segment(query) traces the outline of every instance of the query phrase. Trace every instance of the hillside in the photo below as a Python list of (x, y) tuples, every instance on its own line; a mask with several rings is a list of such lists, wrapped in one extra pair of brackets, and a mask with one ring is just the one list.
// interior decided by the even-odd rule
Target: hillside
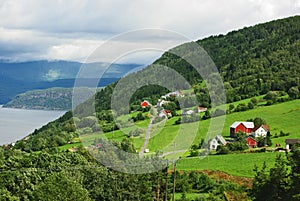
[[(300, 74), (300, 62), (299, 58), (300, 52), (300, 16), (295, 16), (258, 25), (231, 32), (225, 35), (212, 36), (196, 42), (206, 50), (219, 70), (224, 81), (224, 85), (227, 91), (227, 101), (232, 102), (262, 94), (266, 94), (269, 91), (288, 91), (294, 89), (293, 87), (299, 88), (300, 84), (299, 80)], [(202, 78), (198, 76), (198, 73), (184, 60), (166, 51), (155, 63), (169, 66), (179, 72), (194, 85), (202, 82)]]
[[(232, 32), (224, 36), (215, 36), (197, 41), (197, 43), (202, 44), (211, 55), (221, 72), (227, 91), (227, 98), (228, 102), (237, 101), (243, 98), (252, 97), (273, 90), (288, 92), (291, 100), (299, 97), (299, 80), (300, 65), (299, 55), (300, 45), (300, 17), (296, 16), (259, 25)], [(171, 55), (167, 52), (159, 59), (154, 63), (168, 65), (178, 71), (192, 83), (198, 99), (201, 99), (200, 104), (210, 107), (209, 101), (208, 91), (202, 83), (202, 79), (196, 76), (189, 66), (183, 60)], [(118, 129), (114, 121), (111, 121), (112, 116), (110, 110), (112, 93), (117, 83), (113, 83), (96, 94), (96, 99), (95, 106), (98, 118), (100, 118), (100, 123), (107, 132)], [(46, 126), (42, 130), (36, 131), (33, 135), (35, 139), (48, 133), (57, 138), (62, 138), (59, 144), (65, 143), (69, 141), (70, 137), (75, 135), (75, 126), (72, 122), (70, 113), (59, 120)], [(150, 100), (155, 104), (155, 100), (167, 91), (166, 89), (155, 85), (149, 85), (136, 91), (131, 99), (132, 108), (146, 98)], [(84, 118), (94, 114), (89, 109), (91, 104), (95, 104), (90, 100), (78, 107), (77, 111), (81, 111), (80, 118)], [(140, 75), (150, 77), (151, 79), (151, 68), (148, 67), (136, 73), (126, 76), (128, 81)], [(129, 91), (131, 87), (136, 87), (130, 83), (124, 91)], [(54, 135), (51, 130), (54, 126), (57, 131)], [(221, 54), (212, 54), (213, 51)], [(59, 129), (54, 125), (60, 125)], [(53, 138), (49, 144), (53, 144)], [(183, 45), (177, 48), (184, 48)], [(61, 119), (68, 120), (62, 122)], [(37, 150), (38, 146), (33, 149)], [(231, 67), (227, 69), (229, 64)], [(255, 116), (250, 117), (255, 119)]]
[[(216, 133), (228, 138), (230, 125), (235, 121), (244, 121), (258, 117), (263, 118), (270, 125), (272, 142), (284, 145), (285, 136), (280, 136), (281, 130), (291, 138), (298, 138), (300, 111), (299, 77), (300, 17), (297, 16), (267, 23), (232, 32), (226, 35), (214, 36), (198, 41), (208, 52), (219, 69), (227, 91), (227, 110), (213, 110), (206, 85), (186, 61), (167, 52), (155, 62), (161, 69), (148, 67), (140, 71), (127, 76), (122, 80), (129, 81), (139, 77), (146, 85), (149, 80), (157, 80), (166, 83), (172, 82), (172, 76), (167, 80), (156, 77), (155, 73), (163, 71), (162, 65), (167, 65), (174, 69), (189, 81), (193, 89), (181, 90), (186, 109), (194, 110), (190, 103), (190, 97), (196, 96), (200, 104), (208, 109), (200, 114), (181, 116), (176, 100), (182, 96), (170, 96), (165, 99), (170, 102), (163, 105), (173, 117), (152, 119), (156, 112), (140, 105), (141, 101), (148, 100), (154, 105), (162, 95), (166, 96), (170, 90), (156, 85), (145, 86), (134, 92), (128, 107), (121, 102), (134, 89), (140, 86), (134, 82), (126, 82), (121, 95), (117, 96), (120, 110), (112, 110), (111, 101), (115, 89), (121, 80), (105, 87), (93, 97), (78, 106), (75, 111), (70, 111), (58, 119), (35, 131), (27, 137), (11, 145), (3, 146), (0, 150), (0, 180), (7, 181), (0, 185), (0, 195), (9, 200), (52, 200), (58, 197), (60, 199), (87, 200), (164, 200), (170, 198), (172, 189), (183, 195), (180, 200), (186, 200), (187, 194), (195, 200), (264, 200), (265, 194), (275, 201), (279, 196), (288, 196), (288, 200), (299, 200), (299, 147), (295, 146), (291, 152), (286, 154), (269, 153), (275, 147), (261, 149), (233, 150), (225, 155), (212, 154), (202, 160), (198, 156), (207, 151), (198, 146), (206, 143), (204, 139), (212, 119), (219, 119), (227, 115), (222, 133)], [(195, 124), (199, 125), (194, 142), (187, 152), (173, 142), (181, 127), (181, 141), (184, 145)], [(172, 147), (174, 151), (185, 152), (182, 159), (176, 160), (168, 157), (158, 158), (159, 154), (152, 154), (167, 146)], [(152, 135), (147, 143), (150, 153), (141, 158), (136, 154), (126, 157), (126, 153), (136, 153), (145, 143), (148, 130)], [(154, 173), (140, 174), (156, 168), (163, 164), (164, 168)], [(116, 148), (125, 152), (118, 152), (108, 144), (107, 138)], [(115, 113), (120, 114), (119, 119), (112, 118)], [(209, 176), (212, 170), (225, 172), (229, 174), (215, 172)], [(188, 157), (196, 150), (196, 157)], [(130, 114), (124, 115), (126, 109), (130, 109)], [(176, 166), (180, 172), (172, 172)], [(263, 161), (268, 165), (264, 170)], [(184, 44), (176, 48), (186, 48)], [(258, 169), (253, 166), (258, 165)]]
[[(72, 97), (73, 89), (71, 88), (49, 88), (51, 89), (29, 91), (22, 94), (20, 94), (15, 97), (8, 103), (3, 106), (3, 107), (12, 108), (33, 109), (46, 110), (71, 110), (72, 108)], [(83, 88), (79, 90), (82, 90), (85, 94), (86, 92), (86, 97), (90, 97), (93, 93), (93, 90), (89, 88)]]

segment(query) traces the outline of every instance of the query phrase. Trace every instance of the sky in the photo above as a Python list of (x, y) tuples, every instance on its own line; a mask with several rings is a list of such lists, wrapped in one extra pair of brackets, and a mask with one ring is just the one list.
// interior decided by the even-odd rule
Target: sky
[[(212, 35), (225, 34), (230, 31), (264, 22), (295, 15), (300, 14), (300, 0), (171, 0), (54, 0), (50, 1), (42, 0), (0, 0), (0, 59), (14, 62), (46, 59), (47, 60), (67, 60), (87, 62), (89, 57), (98, 48), (117, 37), (118, 43), (124, 46), (141, 47), (141, 49), (148, 47), (158, 47), (154, 44), (163, 44), (161, 49), (157, 51), (139, 51), (117, 60), (121, 63), (145, 63), (149, 62), (159, 55), (164, 50), (179, 44), (183, 41), (169, 34), (164, 35), (166, 30), (183, 36), (188, 40), (196, 40)], [(157, 33), (146, 35), (140, 34), (134, 38), (118, 37), (135, 30), (151, 29), (162, 30), (161, 35)], [(114, 51), (109, 52), (110, 57), (117, 58)], [(98, 57), (99, 61), (106, 62), (112, 58), (108, 59)]]

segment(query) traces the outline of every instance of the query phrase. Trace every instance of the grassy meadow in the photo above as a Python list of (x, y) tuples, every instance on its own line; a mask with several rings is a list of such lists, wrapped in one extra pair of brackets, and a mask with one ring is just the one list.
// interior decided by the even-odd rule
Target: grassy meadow
[(260, 169), (265, 161), (268, 169), (274, 166), (276, 155), (285, 153), (273, 152), (267, 152), (265, 153), (260, 153), (238, 154), (216, 155), (210, 155), (202, 159), (197, 157), (193, 158), (186, 158), (182, 159), (177, 162), (177, 170), (216, 170), (220, 171), (225, 172), (231, 175), (245, 177), (250, 177), (248, 178), (254, 177), (254, 173), (253, 169), (256, 164)]

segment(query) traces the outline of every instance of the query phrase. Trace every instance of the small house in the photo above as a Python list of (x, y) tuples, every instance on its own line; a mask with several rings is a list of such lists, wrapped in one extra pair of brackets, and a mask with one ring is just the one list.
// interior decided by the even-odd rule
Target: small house
[(171, 111), (169, 110), (163, 110), (159, 113), (159, 117), (166, 117), (164, 118), (172, 117)]
[(227, 143), (225, 139), (222, 137), (224, 136), (218, 135), (217, 136), (213, 138), (208, 141), (209, 149), (210, 150), (216, 150), (219, 145), (226, 145)]
[(207, 108), (205, 107), (198, 107), (198, 113), (205, 112), (207, 111)]
[(194, 111), (192, 110), (186, 110), (188, 111), (184, 111), (183, 114), (184, 115), (190, 115), (194, 113)]
[(164, 98), (171, 97), (169, 96), (178, 97), (184, 97), (184, 94), (180, 91), (173, 91), (175, 92), (171, 92), (165, 95), (164, 94)]
[(292, 149), (292, 146), (297, 143), (300, 143), (300, 139), (286, 139), (285, 141), (286, 145), (286, 149), (288, 150)]
[(233, 137), (234, 137), (236, 133), (242, 132), (249, 135), (252, 133), (254, 127), (254, 123), (252, 122), (234, 122), (230, 127), (230, 136)]
[(166, 100), (159, 99), (157, 103), (157, 106), (160, 107), (161, 107), (165, 104), (170, 103), (170, 101), (166, 101)]
[(144, 108), (151, 106), (151, 105), (148, 101), (144, 100), (145, 101), (141, 102), (141, 107)]
[(257, 142), (254, 138), (250, 137), (248, 137), (247, 140), (247, 145), (251, 148), (257, 147)]
[(258, 125), (253, 128), (252, 136), (257, 137), (266, 137), (268, 132), (270, 131), (270, 129), (268, 125)]

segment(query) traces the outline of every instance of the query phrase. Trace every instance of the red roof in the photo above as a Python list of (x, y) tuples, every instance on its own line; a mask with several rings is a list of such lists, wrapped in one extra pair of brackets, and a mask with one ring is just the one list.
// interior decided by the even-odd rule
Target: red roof
[(143, 107), (147, 107), (151, 104), (147, 101), (143, 101), (142, 103), (141, 101), (141, 106)]
[(257, 146), (257, 142), (254, 138), (250, 137), (248, 137), (247, 140), (247, 144), (250, 146)]
[(164, 110), (164, 113), (167, 114), (171, 113), (171, 111), (169, 110)]

